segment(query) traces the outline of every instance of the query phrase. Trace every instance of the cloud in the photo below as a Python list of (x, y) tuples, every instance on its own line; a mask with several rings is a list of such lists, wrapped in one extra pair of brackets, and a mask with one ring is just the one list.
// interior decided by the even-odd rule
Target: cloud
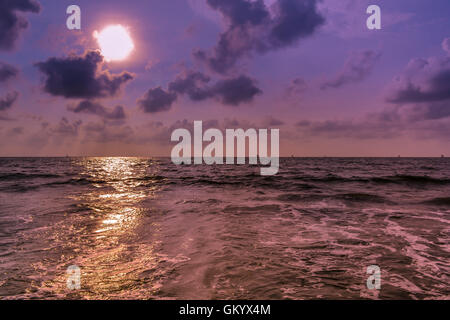
[(251, 101), (257, 95), (263, 92), (255, 85), (254, 80), (246, 76), (242, 75), (235, 78), (223, 80), (218, 82), (209, 90), (211, 95), (226, 105), (237, 106), (243, 103), (247, 103)]
[(138, 105), (146, 112), (153, 113), (155, 112), (168, 111), (179, 95), (187, 95), (192, 101), (202, 101), (208, 99), (214, 99), (226, 105), (235, 106), (252, 101), (255, 96), (263, 93), (256, 85), (255, 80), (244, 75), (228, 79), (220, 80), (213, 84), (210, 84), (211, 79), (202, 73), (194, 71), (187, 71), (177, 76), (173, 81), (169, 83), (167, 91), (159, 87), (148, 90), (144, 97), (138, 100)]
[(388, 99), (389, 102), (395, 103), (430, 102), (446, 100), (450, 99), (450, 71), (442, 72), (437, 74), (426, 83), (427, 87), (423, 87), (419, 85), (415, 85), (410, 82), (404, 84), (404, 87), (395, 92), (393, 96)]
[(149, 89), (144, 96), (144, 97), (138, 100), (138, 105), (144, 112), (149, 113), (154, 113), (159, 112), (171, 110), (170, 109), (173, 103), (177, 98), (177, 94), (172, 92), (168, 92), (159, 87), (153, 89)]
[(46, 77), (44, 90), (54, 96), (61, 96), (67, 98), (91, 98), (108, 97), (116, 95), (124, 84), (133, 79), (134, 75), (128, 72), (122, 72), (121, 74), (113, 75), (106, 71), (100, 68), (103, 61), (103, 58), (99, 52), (95, 51), (89, 51), (83, 56), (72, 56), (65, 58), (51, 58), (44, 62), (35, 64)]
[(1, 62), (0, 63), (0, 83), (5, 82), (13, 78), (17, 75), (19, 71), (15, 67), (5, 63)]
[(410, 106), (403, 106), (403, 110), (407, 110), (408, 117), (410, 121), (433, 120), (441, 119), (450, 117), (450, 101), (446, 101), (442, 102), (438, 102), (423, 104), (418, 104)]
[(441, 101), (450, 99), (450, 58), (440, 59), (432, 58), (430, 59), (415, 59), (410, 62), (405, 72), (396, 78), (391, 85), (390, 89), (390, 93), (387, 100), (392, 103), (416, 103)]
[(19, 96), (19, 93), (17, 92), (11, 92), (13, 93), (9, 93), (4, 97), (0, 98), (0, 111), (3, 111), (8, 109), (11, 108), (14, 103), (15, 103)]
[(71, 122), (66, 118), (64, 116), (57, 124), (53, 126), (49, 126), (45, 124), (44, 123), (44, 127), (48, 132), (48, 133), (52, 135), (63, 136), (78, 136), (79, 130), (82, 123), (82, 120), (78, 120)]
[(444, 51), (448, 54), (450, 54), (450, 37), (445, 39), (444, 39), (442, 43), (442, 47)]
[(109, 126), (105, 123), (96, 122), (92, 122), (87, 124), (83, 127), (85, 134), (83, 141), (93, 141), (98, 143), (121, 142), (125, 142), (132, 143), (135, 138), (135, 133), (133, 129), (129, 126), (118, 126), (120, 127)]
[[(164, 124), (161, 122), (152, 121), (142, 126), (137, 127), (135, 131), (136, 133), (133, 141), (140, 144), (152, 142), (164, 146), (171, 146), (170, 138), (173, 131), (177, 129), (182, 128), (189, 130), (192, 130), (194, 123), (190, 120), (184, 119), (182, 120), (178, 120), (172, 123)], [(213, 128), (219, 129), (223, 131), (233, 128), (241, 128), (245, 129), (258, 127), (256, 124), (248, 122), (244, 120), (231, 119), (225, 118), (226, 119), (219, 120), (215, 119), (203, 120), (202, 125), (204, 131)]]
[[(64, 148), (68, 151), (71, 150), (71, 145), (75, 142), (79, 135), (82, 124), (82, 120), (71, 121), (64, 117), (61, 120), (55, 123), (40, 120), (40, 125), (38, 130), (33, 130), (30, 135), (27, 135), (25, 142), (27, 150), (33, 150), (39, 154), (39, 150), (50, 145), (57, 146), (57, 150)], [(31, 127), (26, 130), (30, 132)]]
[(296, 123), (296, 127), (304, 134), (310, 136), (324, 136), (329, 139), (344, 138), (369, 139), (388, 139), (396, 137), (399, 133), (400, 127), (398, 123), (395, 123), (395, 126), (390, 126), (388, 122), (383, 122), (378, 119), (377, 120), (366, 118), (362, 120), (335, 120), (313, 121), (304, 120)]
[(103, 118), (106, 120), (125, 120), (126, 116), (123, 106), (116, 106), (114, 109), (110, 110), (99, 103), (87, 100), (84, 100), (75, 105), (69, 105), (67, 109), (72, 112), (77, 113), (92, 114)]
[(262, 92), (256, 85), (254, 80), (244, 75), (219, 81), (209, 86), (210, 78), (199, 72), (188, 71), (178, 76), (173, 82), (169, 83), (169, 91), (178, 94), (187, 94), (192, 101), (200, 101), (213, 98), (227, 105), (236, 106), (242, 103), (250, 102), (254, 97)]
[[(443, 57), (431, 57), (427, 59), (417, 58), (411, 60), (401, 74), (394, 79), (389, 85), (387, 89), (388, 92), (386, 100), (395, 106), (394, 109), (399, 119), (408, 126), (420, 132), (421, 136), (430, 137), (442, 137), (449, 138), (450, 130), (445, 127), (450, 125), (450, 56)], [(446, 50), (447, 40), (446, 38), (441, 46)]]
[(346, 61), (341, 71), (335, 76), (331, 79), (327, 80), (321, 85), (321, 89), (324, 90), (328, 88), (339, 88), (345, 85), (352, 83), (359, 82), (365, 79), (369, 76), (373, 69), (376, 63), (380, 59), (381, 54), (370, 50), (365, 50), (363, 51), (353, 52), (350, 56)]
[(291, 95), (295, 94), (299, 94), (303, 93), (307, 90), (308, 86), (305, 80), (301, 78), (297, 78), (293, 80), (292, 80), (287, 89), (287, 93)]
[(273, 20), (273, 25), (270, 34), (271, 45), (267, 50), (280, 48), (294, 44), (298, 39), (312, 35), (316, 31), (317, 27), (324, 23), (324, 18), (316, 10), (317, 1), (313, 0), (279, 0), (275, 8), (276, 12), (276, 16)]
[(278, 119), (271, 116), (269, 116), (264, 119), (262, 123), (264, 127), (273, 127), (282, 126), (285, 124), (284, 121)]
[(177, 78), (168, 85), (169, 91), (179, 94), (187, 94), (191, 100), (198, 101), (206, 99), (210, 96), (209, 90), (205, 88), (205, 85), (210, 82), (210, 78), (202, 73), (198, 72), (189, 71), (177, 76)]
[(416, 136), (418, 138), (427, 138), (446, 139), (450, 138), (450, 130), (444, 126), (450, 126), (450, 103), (446, 102), (440, 103), (413, 105), (396, 105), (377, 112), (369, 113), (360, 118), (354, 119), (339, 119), (316, 121), (303, 120), (296, 123), (296, 127), (303, 135), (312, 137), (323, 136), (329, 139), (342, 138), (349, 138), (362, 140), (369, 139), (393, 139), (407, 134)]
[(22, 30), (26, 29), (28, 26), (28, 21), (17, 13), (18, 11), (23, 12), (40, 13), (40, 6), (38, 2), (33, 0), (0, 0), (0, 50), (12, 50)]
[(317, 12), (317, 0), (277, 0), (275, 4), (271, 6), (271, 11), (262, 0), (251, 1), (247, 0), (206, 0), (211, 8), (221, 13), (228, 25), (227, 30), (220, 35), (218, 43), (211, 51), (199, 50), (194, 51), (194, 57), (203, 62), (212, 70), (221, 74), (225, 74), (232, 69), (239, 59), (252, 53), (262, 53), (287, 47), (295, 44), (301, 39), (312, 35), (324, 22), (324, 18)]
[(19, 136), (24, 134), (24, 128), (22, 127), (15, 127), (8, 130), (7, 135), (9, 137), (14, 137)]
[[(126, 143), (130, 146), (139, 146), (151, 144), (161, 146), (165, 148), (173, 146), (170, 140), (171, 135), (174, 130), (181, 128), (192, 130), (193, 126), (193, 121), (184, 119), (169, 123), (163, 123), (159, 121), (152, 121), (134, 126), (126, 125), (116, 126), (112, 126), (107, 122), (103, 121), (91, 122), (82, 125), (79, 129), (80, 132), (81, 144), (89, 142), (101, 143), (120, 142)], [(256, 124), (244, 120), (230, 119), (226, 118), (221, 120), (213, 119), (203, 121), (203, 131), (212, 128), (217, 128), (223, 130), (231, 128), (242, 128), (245, 130), (249, 128), (256, 128), (261, 127)], [(47, 126), (52, 128), (56, 126), (52, 124)]]

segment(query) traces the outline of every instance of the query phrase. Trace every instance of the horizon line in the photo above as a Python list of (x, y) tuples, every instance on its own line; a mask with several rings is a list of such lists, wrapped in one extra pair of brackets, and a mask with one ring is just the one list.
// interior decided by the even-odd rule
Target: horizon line
[[(73, 156), (50, 155), (46, 156), (0, 156), (0, 159), (17, 158), (144, 158), (148, 159), (155, 158), (166, 158), (170, 159), (170, 156), (132, 156), (128, 155), (124, 156), (120, 155), (112, 156), (95, 156), (91, 155), (87, 156), (81, 155)], [(420, 158), (440, 158), (438, 159), (446, 158), (450, 158), (444, 155), (434, 156), (381, 156), (330, 156), (325, 155), (321, 156), (280, 156), (279, 159), (288, 159), (295, 158), (293, 159), (310, 158), (390, 158), (394, 159)], [(249, 157), (244, 157), (242, 158), (249, 159)], [(242, 157), (234, 157), (235, 159)], [(191, 159), (195, 159), (192, 156)]]

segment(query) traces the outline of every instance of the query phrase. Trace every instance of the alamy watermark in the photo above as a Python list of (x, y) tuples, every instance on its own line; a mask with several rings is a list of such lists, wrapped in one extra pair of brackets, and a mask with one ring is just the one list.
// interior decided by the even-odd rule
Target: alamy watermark
[(75, 265), (72, 265), (68, 267), (66, 271), (67, 275), (66, 285), (69, 290), (77, 290), (81, 289), (81, 268)]
[(379, 266), (375, 265), (367, 266), (366, 273), (371, 276), (369, 276), (366, 282), (367, 288), (370, 290), (380, 290), (381, 288), (381, 270)]
[(81, 8), (77, 5), (69, 5), (71, 6), (67, 7), (66, 13), (69, 15), (66, 21), (66, 26), (68, 30), (81, 30)]
[(381, 28), (381, 8), (377, 5), (371, 5), (367, 8), (366, 13), (370, 15), (366, 22), (367, 28), (370, 30), (380, 30)]
[[(194, 130), (193, 139), (190, 131), (183, 128), (177, 129), (172, 132), (171, 142), (180, 142), (172, 148), (171, 157), (173, 163), (178, 165), (185, 164), (192, 164), (192, 156), (193, 158), (193, 164), (198, 165), (204, 163), (208, 165), (219, 164), (245, 164), (248, 157), (249, 164), (259, 164), (263, 166), (260, 170), (261, 175), (267, 176), (276, 175), (279, 170), (279, 129), (270, 129), (270, 156), (268, 148), (268, 129), (248, 129), (245, 131), (242, 129), (225, 129), (225, 142), (222, 131), (214, 128), (210, 128), (203, 133), (203, 125), (202, 121), (194, 121)], [(211, 142), (206, 146), (203, 150), (203, 142)], [(225, 145), (225, 162), (224, 159), (224, 143)]]

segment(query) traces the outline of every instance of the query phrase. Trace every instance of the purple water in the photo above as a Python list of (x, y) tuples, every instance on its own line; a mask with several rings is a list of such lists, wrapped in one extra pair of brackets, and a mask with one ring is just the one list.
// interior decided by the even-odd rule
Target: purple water
[[(450, 159), (387, 159), (340, 158), (282, 159), (280, 173), (272, 177), (261, 177), (256, 166), (175, 166), (167, 159), (121, 158), (2, 158), (0, 162), (0, 297), (9, 299), (28, 298), (109, 299), (303, 299), (320, 298), (357, 299), (361, 298), (398, 299), (450, 298)], [(81, 290), (71, 291), (66, 288), (66, 268), (74, 264), (81, 268)], [(374, 264), (381, 268), (381, 290), (368, 290), (366, 268)]]

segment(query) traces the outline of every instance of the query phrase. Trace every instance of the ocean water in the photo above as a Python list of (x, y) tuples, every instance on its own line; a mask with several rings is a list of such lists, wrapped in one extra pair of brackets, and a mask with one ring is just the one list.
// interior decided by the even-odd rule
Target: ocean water
[[(450, 159), (376, 158), (287, 158), (281, 160), (280, 174), (269, 177), (260, 176), (258, 166), (175, 166), (167, 159), (123, 158), (2, 158), (0, 162), (0, 299), (314, 299), (423, 299), (450, 298)], [(366, 267), (377, 264), (381, 269), (381, 290), (368, 290)], [(81, 290), (68, 290), (66, 268), (75, 264), (81, 268)]]

